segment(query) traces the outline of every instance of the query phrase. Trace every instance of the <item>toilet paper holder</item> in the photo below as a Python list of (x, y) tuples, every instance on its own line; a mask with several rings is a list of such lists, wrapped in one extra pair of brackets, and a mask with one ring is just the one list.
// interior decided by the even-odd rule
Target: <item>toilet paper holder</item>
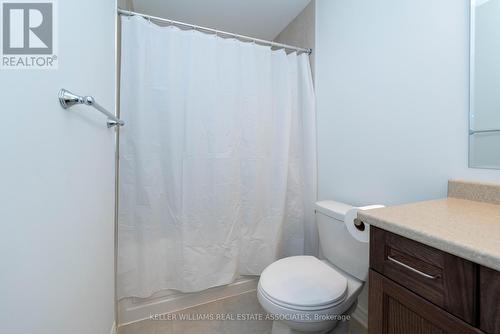
[(355, 218), (354, 221), (354, 226), (360, 231), (364, 231), (366, 227), (363, 221), (358, 218)]

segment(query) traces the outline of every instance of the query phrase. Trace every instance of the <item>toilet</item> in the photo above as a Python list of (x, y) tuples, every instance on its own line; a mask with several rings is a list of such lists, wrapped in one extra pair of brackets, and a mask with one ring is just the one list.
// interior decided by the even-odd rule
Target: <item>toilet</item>
[[(281, 259), (271, 264), (263, 271), (259, 280), (257, 292), (259, 302), (273, 321), (272, 334), (321, 333), (347, 333), (344, 318), (353, 312), (357, 304), (357, 299), (367, 278), (368, 273), (369, 243), (363, 241), (359, 241), (350, 234), (344, 221), (347, 212), (354, 208), (349, 205), (333, 201), (321, 201), (316, 203), (316, 221), (319, 233), (320, 258), (312, 256), (294, 256)], [(370, 233), (368, 228), (362, 233)]]

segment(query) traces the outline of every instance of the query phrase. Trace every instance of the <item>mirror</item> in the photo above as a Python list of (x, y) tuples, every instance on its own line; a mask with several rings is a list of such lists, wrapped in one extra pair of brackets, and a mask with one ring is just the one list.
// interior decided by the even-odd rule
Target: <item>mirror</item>
[(500, 0), (471, 0), (470, 63), (470, 106), (469, 137), (469, 166), (475, 168), (483, 168), (500, 169)]

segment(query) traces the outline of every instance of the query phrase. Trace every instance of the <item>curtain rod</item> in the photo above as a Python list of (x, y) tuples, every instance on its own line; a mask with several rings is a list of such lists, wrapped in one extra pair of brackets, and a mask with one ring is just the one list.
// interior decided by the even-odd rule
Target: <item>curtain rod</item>
[(168, 19), (125, 10), (121, 9), (118, 9), (118, 13), (122, 15), (129, 16), (140, 16), (146, 18), (150, 20), (154, 20), (167, 23), (174, 25), (187, 27), (196, 30), (204, 31), (212, 33), (219, 35), (223, 35), (233, 37), (242, 40), (246, 40), (251, 41), (256, 43), (284, 49), (293, 50), (299, 53), (305, 53), (310, 54), (312, 53), (312, 49), (301, 48), (285, 44), (264, 40), (243, 35), (236, 34), (209, 28)]

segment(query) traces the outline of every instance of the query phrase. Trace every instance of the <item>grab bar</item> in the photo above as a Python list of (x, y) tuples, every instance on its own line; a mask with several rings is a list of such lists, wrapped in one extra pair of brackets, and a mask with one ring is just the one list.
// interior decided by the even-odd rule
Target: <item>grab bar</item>
[(83, 96), (77, 95), (65, 89), (61, 89), (59, 92), (59, 100), (61, 105), (65, 110), (77, 104), (83, 104), (94, 107), (96, 109), (106, 116), (107, 116), (107, 127), (110, 128), (116, 126), (121, 126), (125, 125), (125, 122), (121, 120), (107, 110), (95, 101), (95, 99), (91, 96)]

